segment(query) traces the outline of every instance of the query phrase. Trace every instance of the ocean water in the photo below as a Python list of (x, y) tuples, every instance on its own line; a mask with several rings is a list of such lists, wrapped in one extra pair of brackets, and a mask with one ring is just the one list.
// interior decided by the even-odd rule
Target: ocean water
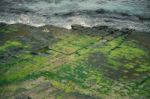
[(50, 24), (48, 25), (53, 25), (67, 28), (71, 28), (72, 23), (73, 24), (78, 24), (89, 27), (99, 25), (107, 25), (111, 27), (118, 28), (130, 28), (142, 31), (150, 31), (150, 0), (0, 0), (0, 22), (9, 23), (9, 24), (20, 23), (36, 26), (40, 26)]

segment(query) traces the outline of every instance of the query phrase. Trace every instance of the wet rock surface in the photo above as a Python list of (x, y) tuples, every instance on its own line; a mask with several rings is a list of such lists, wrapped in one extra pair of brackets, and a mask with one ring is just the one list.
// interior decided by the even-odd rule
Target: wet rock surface
[(58, 98), (63, 99), (94, 99), (109, 98), (113, 99), (120, 98), (147, 99), (149, 98), (150, 86), (149, 81), (150, 83), (150, 51), (149, 41), (150, 33), (144, 33), (133, 30), (127, 29), (114, 29), (107, 26), (85, 27), (77, 25), (72, 25), (72, 29), (70, 30), (53, 26), (32, 27), (27, 25), (19, 24), (8, 25), (6, 24), (0, 24), (0, 39), (1, 37), (0, 46), (0, 90), (0, 97), (3, 99), (43, 99), (41, 98), (50, 99), (54, 99)]

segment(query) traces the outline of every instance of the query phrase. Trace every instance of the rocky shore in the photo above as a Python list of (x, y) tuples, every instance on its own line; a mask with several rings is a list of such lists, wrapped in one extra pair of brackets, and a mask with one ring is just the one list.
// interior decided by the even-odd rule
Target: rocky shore
[(116, 29), (105, 26), (85, 27), (78, 25), (72, 25), (72, 29), (67, 29), (54, 26), (47, 25), (40, 27), (35, 27), (22, 24), (12, 24), (12, 25), (1, 23), (0, 26), (0, 99), (118, 99), (150, 99), (150, 45), (150, 33), (146, 32), (140, 32), (135, 30), (127, 29)]

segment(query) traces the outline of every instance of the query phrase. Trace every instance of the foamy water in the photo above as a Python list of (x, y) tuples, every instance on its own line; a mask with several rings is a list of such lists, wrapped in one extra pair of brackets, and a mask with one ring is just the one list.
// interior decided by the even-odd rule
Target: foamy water
[(80, 24), (84, 26), (85, 26), (106, 25), (117, 28), (131, 28), (143, 31), (150, 31), (150, 1), (148, 0), (1, 0), (0, 3), (0, 21), (3, 22), (12, 24), (15, 23), (20, 23), (27, 24), (35, 26), (40, 26), (48, 24), (53, 25), (69, 28), (73, 24)]

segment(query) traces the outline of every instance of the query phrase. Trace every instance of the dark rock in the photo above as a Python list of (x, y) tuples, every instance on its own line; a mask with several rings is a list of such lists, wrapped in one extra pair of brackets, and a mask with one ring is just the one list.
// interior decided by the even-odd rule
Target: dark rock
[(4, 23), (0, 23), (0, 27), (2, 26), (6, 26), (8, 25)]
[(38, 53), (36, 52), (31, 52), (30, 54), (34, 55), (38, 55)]
[(99, 30), (103, 30), (108, 29), (108, 26), (94, 26), (96, 27), (92, 27), (98, 29)]
[(75, 25), (71, 25), (73, 31), (74, 30), (81, 30), (85, 28), (85, 27), (80, 25), (74, 24)]
[(123, 28), (122, 30), (121, 28), (121, 32), (125, 34), (129, 34), (128, 35), (132, 33), (134, 30), (132, 29), (127, 28)]

